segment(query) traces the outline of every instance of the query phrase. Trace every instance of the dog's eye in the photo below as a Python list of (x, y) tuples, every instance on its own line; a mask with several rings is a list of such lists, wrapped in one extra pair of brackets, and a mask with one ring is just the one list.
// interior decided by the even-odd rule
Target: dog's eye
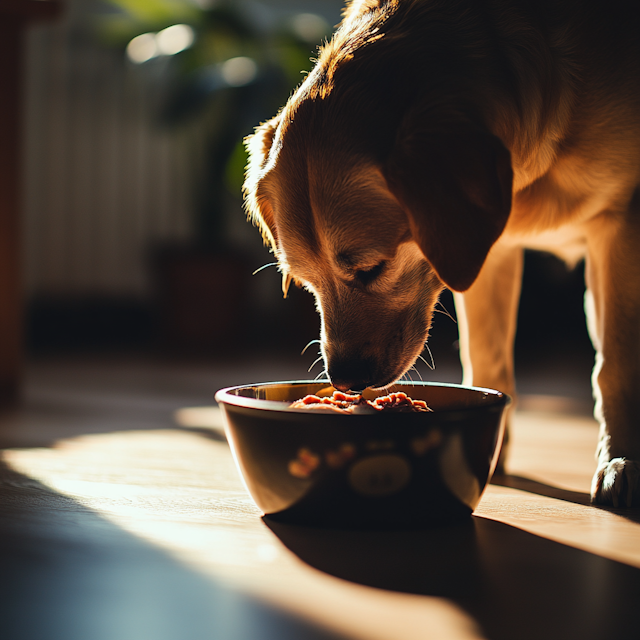
[(359, 282), (365, 286), (373, 282), (377, 278), (378, 278), (383, 271), (386, 264), (384, 260), (372, 268), (367, 270), (360, 270), (356, 271), (356, 277)]

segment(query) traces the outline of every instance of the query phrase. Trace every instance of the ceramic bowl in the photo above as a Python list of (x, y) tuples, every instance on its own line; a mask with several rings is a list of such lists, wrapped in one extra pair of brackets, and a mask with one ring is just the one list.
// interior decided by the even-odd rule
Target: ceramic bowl
[[(331, 395), (334, 389), (326, 382), (299, 381), (255, 384), (218, 390), (216, 399), (224, 415), (226, 432), (237, 466), (248, 491), (263, 513), (281, 521), (327, 527), (399, 527), (447, 522), (467, 518), (475, 509), (495, 467), (504, 429), (504, 415), (511, 398), (499, 391), (448, 384), (419, 383), (394, 385), (391, 391), (403, 391), (413, 398), (426, 401), (433, 412), (409, 413), (380, 412), (376, 414), (354, 415), (289, 408), (290, 403), (308, 394)], [(377, 396), (368, 389), (364, 395), (371, 399)]]

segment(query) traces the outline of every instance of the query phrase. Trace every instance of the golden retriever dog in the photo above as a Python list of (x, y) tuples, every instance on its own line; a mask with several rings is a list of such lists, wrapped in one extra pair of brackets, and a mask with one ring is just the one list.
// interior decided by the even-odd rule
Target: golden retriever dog
[(428, 338), (434, 307), (444, 286), (455, 292), (465, 383), (515, 392), (512, 351), (525, 247), (552, 251), (571, 262), (586, 257), (586, 310), (589, 330), (597, 352), (593, 378), (595, 414), (601, 426), (592, 496), (596, 503), (624, 506), (640, 502), (640, 36), (634, 2), (559, 0), (356, 0), (348, 4), (337, 32), (321, 50), (317, 64), (276, 117), (260, 126), (247, 142), (250, 154), (244, 193), (248, 211), (276, 255), (287, 288), (291, 279), (314, 294), (322, 320), (321, 349), (332, 384), (341, 390), (388, 386), (412, 366)]

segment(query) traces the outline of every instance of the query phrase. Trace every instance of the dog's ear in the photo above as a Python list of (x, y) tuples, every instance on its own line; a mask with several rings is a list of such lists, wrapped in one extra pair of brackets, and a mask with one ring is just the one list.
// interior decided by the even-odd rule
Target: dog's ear
[(275, 117), (257, 127), (254, 134), (245, 138), (245, 144), (248, 154), (248, 161), (245, 173), (245, 178), (243, 189), (247, 214), (251, 221), (259, 227), (266, 243), (275, 249), (275, 223), (273, 217), (273, 212), (265, 193), (260, 188), (260, 181), (264, 174), (267, 166), (272, 145), (279, 122), (279, 116)]
[(501, 234), (507, 222), (511, 207), (513, 177), (509, 152), (497, 137), (467, 126), (456, 128), (449, 126), (445, 130), (427, 131), (401, 131), (386, 167), (385, 176), (390, 189), (407, 213), (413, 237), (442, 282), (454, 291), (465, 291), (474, 282), (492, 246)]

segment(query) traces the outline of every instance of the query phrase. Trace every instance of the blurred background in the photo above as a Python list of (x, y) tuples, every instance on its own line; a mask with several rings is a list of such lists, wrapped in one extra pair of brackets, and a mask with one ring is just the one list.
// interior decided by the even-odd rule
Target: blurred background
[(242, 212), (241, 193), (245, 156), (242, 140), (261, 121), (273, 116), (309, 68), (318, 42), (329, 35), (340, 14), (340, 2), (159, 0), (65, 0), (61, 18), (47, 25), (33, 27), (28, 34), (26, 110), (26, 149), (25, 284), (29, 303), (28, 342), (31, 351), (97, 348), (153, 348), (182, 353), (219, 354), (231, 346), (234, 353), (317, 332), (317, 318), (305, 294), (282, 303), (278, 273), (272, 268), (252, 277), (252, 271), (273, 260)]
[[(341, 0), (66, 0), (57, 19), (30, 27), (26, 33), (24, 111), (23, 281), (26, 306), (26, 348), (30, 360), (78, 355), (128, 354), (170, 361), (241, 362), (244, 357), (295, 362), (291, 375), (301, 378), (321, 373), (321, 363), (306, 372), (317, 356), (316, 347), (299, 356), (304, 346), (318, 336), (319, 322), (310, 294), (293, 289), (288, 299), (282, 299), (280, 278), (274, 266), (251, 274), (272, 260), (257, 231), (246, 222), (240, 199), (245, 157), (242, 140), (260, 122), (273, 116), (312, 65), (317, 47), (340, 21)], [(589, 403), (589, 374), (593, 357), (582, 313), (583, 280), (582, 265), (571, 271), (550, 255), (528, 253), (517, 343), (518, 378), (524, 392), (574, 396)], [(414, 378), (460, 381), (455, 321), (438, 313), (430, 344), (436, 371), (420, 364)], [(451, 296), (443, 295), (443, 306), (455, 316)]]

